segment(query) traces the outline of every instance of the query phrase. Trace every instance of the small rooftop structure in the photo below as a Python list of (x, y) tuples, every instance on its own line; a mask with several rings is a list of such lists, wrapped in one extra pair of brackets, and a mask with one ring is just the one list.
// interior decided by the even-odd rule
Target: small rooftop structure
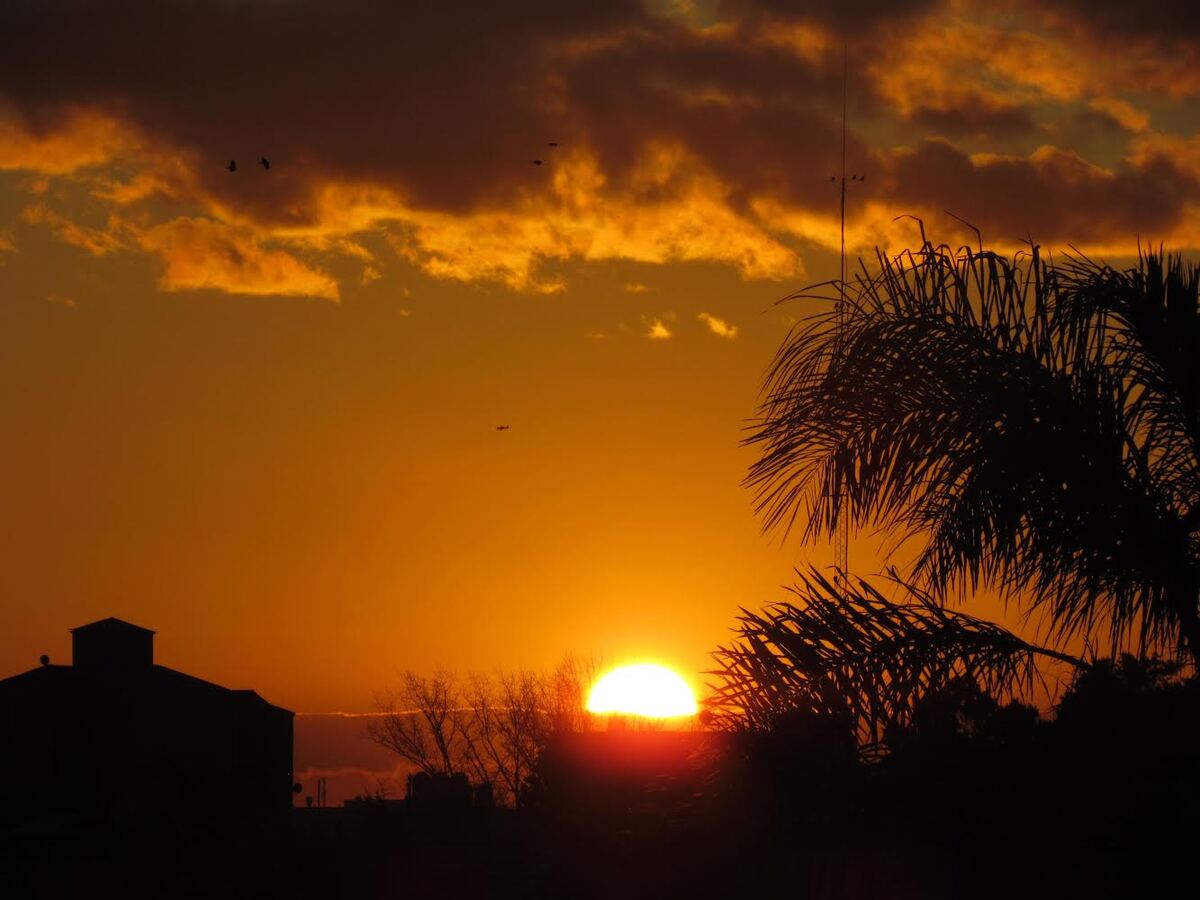
[(72, 637), (72, 665), (77, 668), (133, 669), (153, 666), (153, 645), (154, 631), (113, 617), (109, 617), (70, 630)]

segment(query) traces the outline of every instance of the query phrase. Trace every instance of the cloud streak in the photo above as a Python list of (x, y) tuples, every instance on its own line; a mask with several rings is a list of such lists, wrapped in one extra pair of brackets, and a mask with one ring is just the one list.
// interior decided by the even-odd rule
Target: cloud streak
[(701, 312), (698, 316), (699, 321), (705, 324), (710, 333), (722, 338), (729, 340), (735, 339), (738, 333), (738, 328), (717, 317), (705, 312)]

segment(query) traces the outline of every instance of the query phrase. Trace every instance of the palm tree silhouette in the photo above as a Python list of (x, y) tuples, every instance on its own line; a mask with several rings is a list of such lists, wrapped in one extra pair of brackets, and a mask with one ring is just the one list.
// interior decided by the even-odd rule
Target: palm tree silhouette
[(1048, 688), (1041, 666), (1060, 663), (1072, 677), (1092, 667), (1082, 659), (1028, 642), (999, 625), (945, 608), (935, 596), (895, 577), (891, 578), (900, 596), (892, 599), (863, 579), (830, 579), (812, 567), (796, 571), (797, 584), (788, 589), (791, 600), (772, 604), (760, 612), (741, 610), (733, 641), (712, 653), (716, 668), (706, 673), (715, 678), (705, 702), (711, 723), (727, 730), (770, 731), (790, 716), (821, 717), (844, 724), (867, 759), (883, 751), (893, 729), (911, 727), (924, 701), (955, 684), (969, 684), (999, 701), (1033, 702), (1036, 687)]
[(763, 404), (746, 442), (762, 450), (747, 477), (766, 527), (788, 529), (801, 522), (805, 541), (833, 534), (843, 515), (854, 528), (879, 527), (893, 539), (891, 550), (911, 539), (918, 548), (908, 579), (938, 597), (992, 583), (1027, 612), (1044, 611), (1052, 640), (1106, 632), (1114, 646), (1133, 638), (1142, 651), (1171, 650), (1200, 661), (1200, 268), (1161, 253), (1140, 254), (1137, 266), (1121, 271), (1074, 254), (1058, 265), (1033, 248), (1010, 259), (987, 251), (935, 246), (926, 240), (920, 250), (889, 258), (878, 252), (875, 271), (865, 268), (848, 284), (822, 284), (788, 298), (825, 298), (831, 307), (802, 319), (782, 346), (768, 371)]

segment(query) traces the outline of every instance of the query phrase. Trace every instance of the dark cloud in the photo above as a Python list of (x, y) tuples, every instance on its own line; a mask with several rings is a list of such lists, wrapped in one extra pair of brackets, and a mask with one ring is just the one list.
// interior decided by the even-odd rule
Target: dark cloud
[(720, 0), (719, 9), (723, 15), (733, 18), (761, 18), (807, 22), (845, 33), (862, 32), (877, 25), (917, 17), (942, 4), (940, 0), (842, 0), (836, 3), (825, 0)]
[[(85, 104), (115, 111), (169, 142), (196, 150), (208, 187), (239, 202), (281, 214), (307, 185), (308, 173), (331, 171), (343, 178), (399, 183), (414, 202), (460, 209), (537, 182), (529, 160), (543, 150), (548, 139), (566, 138), (545, 65), (552, 45), (647, 24), (642, 8), (632, 0), (566, 4), (553, 0), (509, 4), (475, 3), (453, 12), (440, 3), (402, 4), (378, 0), (254, 2), (195, 2), (191, 0), (128, 0), (119, 4), (66, 0), (7, 3), (0, 46), (0, 89), (39, 126), (47, 128), (66, 105)], [(277, 162), (270, 179), (231, 178), (221, 169), (231, 156), (253, 161), (265, 153)]]
[(1170, 41), (1194, 41), (1200, 38), (1200, 5), (1193, 0), (1158, 0), (1152, 3), (1132, 3), (1127, 0), (1038, 0), (1035, 9), (1064, 16), (1073, 24), (1085, 30), (1118, 40), (1127, 40), (1132, 36), (1161, 38)]
[(1120, 121), (1113, 112), (1089, 106), (1075, 110), (1064, 123), (1064, 131), (1068, 129), (1080, 139), (1092, 135), (1098, 135), (1111, 138), (1123, 136), (1131, 131), (1127, 124)]
[(888, 199), (899, 208), (914, 210), (948, 210), (980, 228), (986, 240), (1016, 241), (1028, 236), (1045, 243), (1101, 244), (1115, 237), (1129, 239), (1139, 235), (1152, 240), (1175, 225), (1183, 213), (1186, 200), (1197, 197), (1197, 183), (1160, 159), (1144, 169), (1124, 168), (1113, 173), (1093, 166), (1071, 153), (1046, 147), (1029, 158), (972, 159), (946, 142), (929, 141), (910, 152), (894, 155), (886, 189)]
[[(548, 192), (559, 160), (579, 146), (594, 152), (608, 194), (594, 190), (599, 203), (616, 194), (637, 205), (687, 196), (688, 164), (647, 178), (647, 147), (682, 148), (722, 183), (708, 193), (751, 222), (753, 199), (769, 198), (790, 209), (826, 214), (834, 203), (828, 177), (840, 167), (841, 42), (824, 38), (798, 48), (778, 22), (803, 19), (822, 29), (913, 20), (935, 8), (931, 2), (825, 4), (730, 0), (722, 5), (726, 27), (695, 30), (675, 19), (652, 16), (635, 0), (405, 5), (381, 0), (349, 0), (335, 6), (316, 0), (131, 0), (118, 4), (71, 0), (49, 3), (17, 0), (8, 4), (0, 40), (0, 99), (12, 102), (35, 131), (50, 133), (77, 108), (101, 110), (134, 126), (154, 148), (180, 149), (208, 193), (261, 224), (303, 224), (315, 218), (314, 192), (331, 182), (389, 187), (413, 208), (450, 212), (525, 209), (538, 218), (550, 207), (521, 203)], [(1004, 138), (1006, 145), (1034, 147), (1029, 85), (1008, 94), (999, 74), (977, 90), (917, 44), (909, 58), (904, 41), (888, 43), (893, 56), (865, 54), (890, 34), (864, 27), (859, 60), (885, 60), (885, 70), (851, 66), (849, 166), (870, 173), (869, 183), (851, 197), (854, 210), (871, 200), (907, 209), (952, 209), (995, 235), (1081, 242), (1161, 232), (1179, 220), (1196, 187), (1165, 162), (1104, 172), (1064, 150), (983, 162), (940, 140), (900, 153), (866, 139), (899, 141), (934, 132), (948, 139)], [(155, 232), (179, 272), (201, 248), (252, 245), (235, 221), (233, 230)], [(262, 284), (317, 277), (262, 250), (253, 265), (229, 272), (243, 281), (247, 268)], [(440, 259), (476, 250), (476, 233), (465, 231), (424, 250)], [(561, 235), (547, 233), (542, 244), (561, 254)], [(262, 153), (274, 160), (270, 174), (253, 166)], [(223, 171), (232, 156), (242, 164), (236, 176)], [(493, 242), (506, 252), (514, 241), (501, 234)], [(1107, 116), (1133, 114), (1109, 102)]]
[[(639, 148), (648, 137), (679, 142), (724, 176), (739, 194), (746, 196), (768, 193), (783, 201), (827, 204), (827, 176), (840, 165), (840, 100), (842, 88), (839, 59), (808, 62), (779, 47), (745, 45), (734, 35), (700, 38), (684, 31), (642, 35), (564, 63), (563, 74), (570, 106), (582, 112), (581, 126), (607, 166), (618, 175), (635, 162)], [(870, 153), (854, 133), (849, 134), (850, 157), (860, 160)], [(858, 77), (851, 89), (860, 99), (873, 96), (872, 85)]]
[(1035, 121), (1027, 108), (1013, 104), (989, 102), (979, 98), (950, 107), (917, 106), (908, 116), (911, 121), (939, 134), (950, 137), (1004, 137), (1035, 132), (1037, 128)]
[[(307, 190), (327, 176), (392, 186), (415, 205), (455, 211), (504, 202), (545, 182), (550, 170), (529, 165), (555, 139), (565, 148), (584, 140), (599, 153), (606, 172), (620, 180), (649, 139), (680, 140), (740, 189), (780, 191), (781, 199), (812, 200), (839, 153), (835, 110), (841, 91), (840, 53), (810, 63), (782, 47), (750, 43), (737, 33), (707, 37), (673, 22), (648, 17), (637, 2), (465, 4), (457, 14), (438, 4), (402, 5), (376, 0), (356, 0), (333, 7), (315, 0), (276, 2), (200, 2), (133, 0), (116, 6), (72, 0), (56, 4), (20, 3), (11, 9), (0, 45), (0, 84), (38, 128), (52, 127), (65, 108), (80, 104), (114, 111), (165, 142), (193, 150), (205, 188), (263, 219), (279, 222), (305, 207)], [(850, 88), (860, 104), (873, 102), (871, 83), (856, 74)], [(269, 178), (258, 177), (252, 163), (263, 153), (275, 162)], [(223, 171), (229, 158), (246, 160), (235, 177)]]

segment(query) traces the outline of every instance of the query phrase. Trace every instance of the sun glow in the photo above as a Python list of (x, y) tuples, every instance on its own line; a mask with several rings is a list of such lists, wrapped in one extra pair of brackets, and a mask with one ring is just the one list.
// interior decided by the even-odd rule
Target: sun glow
[(623, 666), (606, 673), (593, 686), (587, 701), (587, 711), (598, 714), (636, 715), (651, 718), (674, 718), (694, 715), (697, 711), (697, 705), (693, 692), (681, 676), (666, 667), (654, 664), (643, 663)]

